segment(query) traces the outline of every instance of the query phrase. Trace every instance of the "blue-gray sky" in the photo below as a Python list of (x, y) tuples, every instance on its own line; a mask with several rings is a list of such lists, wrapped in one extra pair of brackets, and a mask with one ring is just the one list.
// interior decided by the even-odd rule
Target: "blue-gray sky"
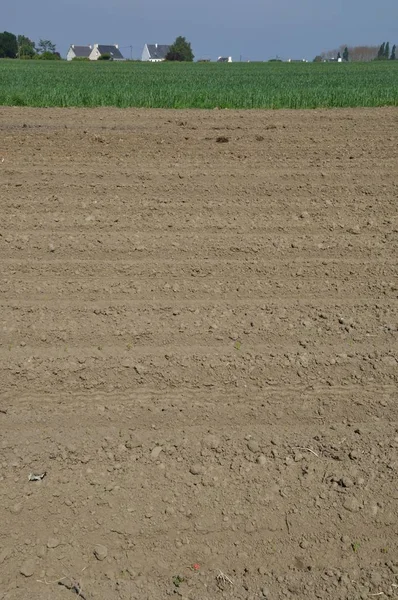
[(128, 46), (133, 45), (133, 57), (140, 57), (144, 43), (170, 43), (179, 35), (183, 35), (191, 41), (196, 58), (232, 55), (238, 61), (241, 54), (244, 59), (261, 60), (279, 55), (284, 58), (312, 58), (323, 50), (332, 49), (342, 44), (355, 45), (375, 45), (387, 40), (398, 45), (398, 0), (385, 0), (380, 3), (374, 0), (242, 0), (148, 0), (15, 0), (10, 2), (2, 0), (0, 28), (15, 33), (22, 33), (36, 41), (40, 38), (52, 39), (64, 56), (70, 44), (118, 43), (127, 57), (131, 54)]

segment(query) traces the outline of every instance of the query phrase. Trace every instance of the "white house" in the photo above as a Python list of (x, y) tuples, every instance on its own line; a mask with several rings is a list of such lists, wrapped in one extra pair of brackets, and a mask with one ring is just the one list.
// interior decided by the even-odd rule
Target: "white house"
[(170, 48), (170, 45), (158, 44), (145, 44), (142, 54), (142, 61), (147, 62), (161, 62), (165, 60)]
[(232, 63), (232, 57), (230, 56), (228, 57), (218, 57), (217, 62), (224, 63)]
[(70, 61), (74, 59), (72, 58), (89, 58), (90, 54), (92, 50), (92, 46), (91, 45), (87, 46), (80, 46), (72, 44), (69, 49), (67, 55), (67, 60)]
[(110, 60), (117, 61), (121, 61), (125, 60), (119, 49), (118, 45), (108, 45), (94, 44), (94, 45), (89, 56), (89, 60), (98, 60), (101, 56), (106, 55), (110, 55)]

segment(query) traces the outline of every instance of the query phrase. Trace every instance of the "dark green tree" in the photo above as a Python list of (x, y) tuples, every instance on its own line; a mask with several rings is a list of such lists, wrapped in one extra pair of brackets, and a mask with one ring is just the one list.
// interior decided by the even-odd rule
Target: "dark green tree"
[(174, 43), (170, 46), (168, 54), (166, 56), (166, 60), (169, 61), (192, 62), (194, 58), (194, 55), (192, 51), (191, 44), (187, 41), (185, 37), (180, 36), (176, 38)]
[(390, 55), (390, 45), (388, 41), (387, 41), (385, 45), (384, 54), (384, 59), (387, 60), (389, 59)]
[(392, 48), (391, 54), (390, 56), (390, 60), (396, 60), (396, 45), (394, 44)]
[(5, 31), (2, 33), (0, 33), (0, 58), (16, 58), (18, 51), (17, 39), (15, 35), (9, 32)]
[(341, 54), (342, 53), (338, 52), (337, 57), (338, 60), (341, 59)]
[(385, 49), (385, 42), (383, 42), (380, 47), (378, 51), (377, 58), (377, 60), (382, 60), (384, 59)]
[(52, 40), (48, 40), (40, 39), (38, 43), (38, 50), (41, 54), (42, 53), (48, 52), (53, 53), (55, 52), (56, 48), (55, 44), (50, 41)]
[(35, 43), (27, 37), (23, 35), (17, 35), (18, 54), (18, 58), (32, 58), (36, 54)]
[(346, 62), (348, 62), (349, 58), (349, 54), (348, 47), (346, 46), (343, 52), (343, 60)]

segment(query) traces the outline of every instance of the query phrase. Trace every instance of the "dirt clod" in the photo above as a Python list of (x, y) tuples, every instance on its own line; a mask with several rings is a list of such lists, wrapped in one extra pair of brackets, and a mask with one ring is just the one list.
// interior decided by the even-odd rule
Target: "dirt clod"
[(99, 561), (103, 561), (107, 557), (108, 553), (107, 547), (103, 545), (99, 544), (97, 544), (94, 549), (94, 555), (97, 559)]
[(194, 475), (198, 475), (202, 474), (204, 470), (202, 465), (198, 463), (194, 463), (196, 464), (191, 465), (190, 469), (190, 473)]
[(151, 456), (153, 459), (157, 459), (162, 451), (162, 447), (160, 446), (155, 446), (151, 452)]
[(36, 568), (36, 564), (34, 560), (35, 559), (28, 559), (26, 560), (25, 560), (20, 569), (20, 573), (25, 577), (29, 578), (29, 577), (33, 576), (34, 573)]
[(347, 511), (352, 512), (357, 512), (360, 510), (361, 506), (360, 502), (354, 497), (347, 497), (343, 503), (343, 506)]
[(260, 448), (258, 442), (257, 442), (254, 440), (249, 440), (247, 444), (247, 447), (250, 451), (254, 453), (259, 452)]

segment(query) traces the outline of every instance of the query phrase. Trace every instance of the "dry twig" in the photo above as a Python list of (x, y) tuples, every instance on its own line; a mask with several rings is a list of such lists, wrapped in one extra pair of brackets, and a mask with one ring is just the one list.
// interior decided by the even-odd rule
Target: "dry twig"
[(83, 600), (87, 600), (85, 596), (84, 596), (82, 592), (82, 588), (78, 582), (73, 582), (72, 579), (70, 584), (69, 584), (63, 580), (59, 580), (58, 583), (59, 585), (63, 586), (67, 589), (72, 591), (76, 593), (78, 597), (82, 598)]
[(219, 571), (216, 578), (218, 582), (223, 583), (229, 583), (230, 585), (234, 585), (233, 581), (226, 575), (220, 570)]
[[(47, 580), (37, 580), (37, 582), (43, 583), (47, 585), (55, 584), (56, 583), (75, 593), (77, 596), (83, 600), (87, 600), (86, 596), (83, 595), (82, 591), (83, 589), (80, 583), (73, 578), (69, 575), (65, 575), (64, 577), (56, 579), (56, 580), (48, 582)], [(87, 567), (84, 567), (81, 572), (82, 573)], [(65, 581), (69, 579), (69, 582)]]
[(67, 576), (66, 576), (61, 579), (57, 579), (53, 581), (48, 582), (46, 579), (42, 580), (35, 580), (40, 583), (44, 583), (46, 585), (52, 585), (50, 584), (60, 583), (62, 580), (67, 579)]
[(305, 447), (295, 447), (292, 449), (304, 450), (302, 451), (307, 451), (313, 454), (317, 457), (319, 458), (319, 456), (316, 452), (309, 448)]
[(290, 536), (290, 524), (288, 519), (288, 515), (286, 513), (285, 518), (285, 520), (287, 528), (288, 533)]

